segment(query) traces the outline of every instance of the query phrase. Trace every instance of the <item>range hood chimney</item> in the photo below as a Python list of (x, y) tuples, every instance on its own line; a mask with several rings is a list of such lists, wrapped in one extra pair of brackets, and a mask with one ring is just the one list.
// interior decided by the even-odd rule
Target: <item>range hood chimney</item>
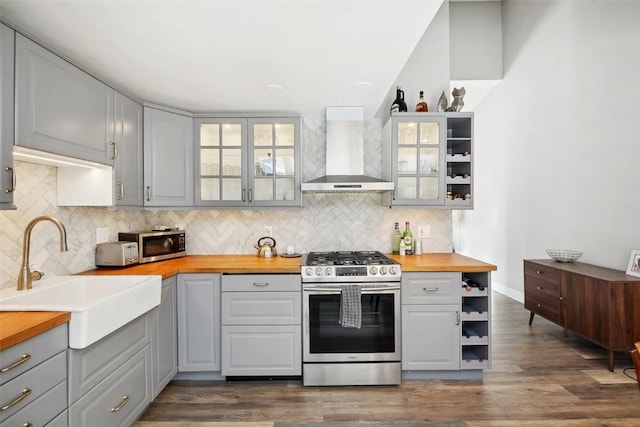
[(364, 144), (363, 129), (364, 111), (363, 107), (326, 107), (326, 145), (325, 176), (303, 183), (301, 187), (303, 192), (376, 192), (393, 191), (394, 183), (364, 175)]

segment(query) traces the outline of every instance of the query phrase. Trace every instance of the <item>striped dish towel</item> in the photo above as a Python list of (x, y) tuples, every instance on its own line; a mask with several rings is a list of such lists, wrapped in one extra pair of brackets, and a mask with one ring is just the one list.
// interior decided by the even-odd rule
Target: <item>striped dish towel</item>
[(359, 285), (341, 285), (341, 298), (339, 318), (339, 324), (345, 328), (361, 328), (362, 320), (361, 289)]

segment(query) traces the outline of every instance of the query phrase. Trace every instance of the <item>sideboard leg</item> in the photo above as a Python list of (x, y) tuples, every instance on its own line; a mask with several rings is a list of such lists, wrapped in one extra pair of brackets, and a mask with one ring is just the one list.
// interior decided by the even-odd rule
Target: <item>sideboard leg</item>
[(529, 322), (529, 326), (531, 326), (534, 318), (535, 314), (534, 312), (530, 312)]
[(608, 366), (610, 371), (613, 372), (614, 372), (615, 362), (615, 352), (611, 350), (608, 350)]

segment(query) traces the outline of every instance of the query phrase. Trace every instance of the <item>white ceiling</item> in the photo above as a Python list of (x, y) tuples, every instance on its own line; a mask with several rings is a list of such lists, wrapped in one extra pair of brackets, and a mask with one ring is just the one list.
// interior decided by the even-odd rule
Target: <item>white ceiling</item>
[[(295, 111), (305, 114), (324, 114), (324, 107), (332, 105), (363, 105), (367, 116), (375, 114), (414, 48), (444, 0), (0, 0), (0, 15), (11, 24), (39, 39), (121, 90), (142, 100), (193, 112), (214, 111)], [(272, 88), (268, 85), (279, 85), (283, 89)]]

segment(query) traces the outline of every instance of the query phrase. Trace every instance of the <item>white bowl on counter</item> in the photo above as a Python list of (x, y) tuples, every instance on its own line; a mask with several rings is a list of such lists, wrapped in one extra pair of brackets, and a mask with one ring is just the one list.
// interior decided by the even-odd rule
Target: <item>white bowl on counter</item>
[(546, 253), (553, 259), (560, 262), (573, 262), (577, 260), (582, 256), (583, 252), (572, 250), (550, 249), (546, 249)]
[(116, 275), (112, 276), (56, 276), (33, 282), (33, 289), (18, 291), (14, 288), (0, 290), (0, 311), (58, 311), (71, 313), (69, 324), (69, 347), (79, 349), (85, 348), (160, 304), (162, 276), (157, 275)]

